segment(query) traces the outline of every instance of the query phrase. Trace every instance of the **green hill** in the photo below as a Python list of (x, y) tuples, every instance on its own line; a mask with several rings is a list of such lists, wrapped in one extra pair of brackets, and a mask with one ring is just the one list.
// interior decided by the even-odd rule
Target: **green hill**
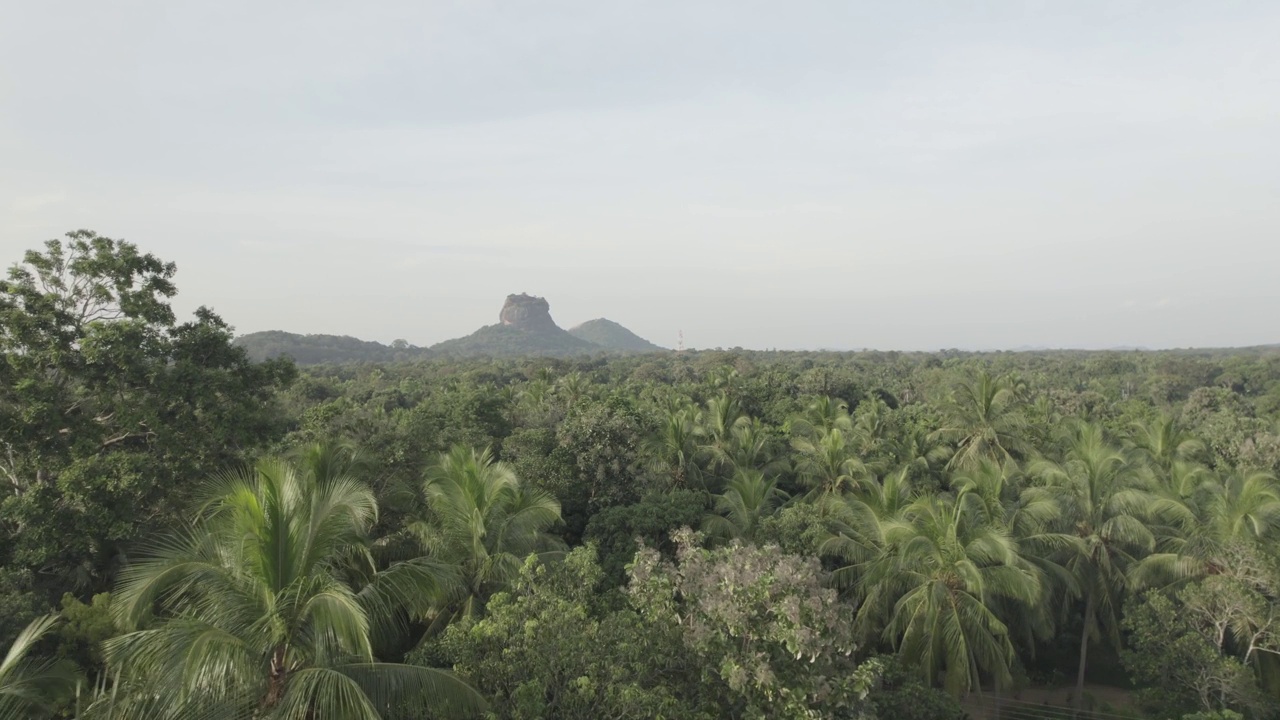
[(512, 325), (495, 324), (483, 327), (470, 335), (445, 341), (430, 347), (433, 356), (456, 357), (485, 356), (489, 357), (534, 356), (565, 356), (591, 353), (604, 349), (587, 341), (577, 338), (559, 327), (543, 328), (530, 328)]
[(609, 350), (631, 352), (649, 352), (660, 351), (665, 349), (637, 335), (618, 323), (600, 317), (583, 323), (567, 331), (573, 336)]
[(429, 350), (399, 342), (390, 346), (373, 341), (364, 341), (353, 337), (321, 334), (298, 334), (281, 331), (264, 331), (247, 334), (236, 338), (232, 344), (244, 348), (253, 361), (260, 361), (281, 356), (288, 356), (301, 365), (332, 363), (405, 361), (429, 356)]

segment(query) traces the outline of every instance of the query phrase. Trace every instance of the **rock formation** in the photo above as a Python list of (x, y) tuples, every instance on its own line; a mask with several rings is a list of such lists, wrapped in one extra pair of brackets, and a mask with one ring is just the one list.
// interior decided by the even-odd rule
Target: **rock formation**
[(505, 326), (511, 326), (528, 330), (543, 330), (557, 327), (549, 314), (549, 303), (543, 298), (521, 293), (517, 295), (513, 294), (508, 296), (500, 312), (500, 323)]

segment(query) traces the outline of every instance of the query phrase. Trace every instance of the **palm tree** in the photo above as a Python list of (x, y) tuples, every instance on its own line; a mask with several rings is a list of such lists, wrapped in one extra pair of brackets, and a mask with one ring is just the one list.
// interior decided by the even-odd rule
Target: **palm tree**
[(936, 486), (941, 486), (943, 482), (943, 472), (952, 454), (952, 448), (935, 434), (918, 427), (909, 427), (899, 436), (894, 456), (900, 470), (906, 470), (916, 482), (928, 481)]
[(575, 371), (562, 376), (556, 383), (556, 393), (564, 397), (566, 405), (572, 407), (588, 394), (592, 383), (590, 379), (584, 376), (579, 372)]
[(646, 448), (653, 469), (669, 478), (675, 487), (684, 487), (701, 482), (701, 469), (697, 461), (702, 453), (700, 441), (702, 435), (701, 414), (692, 405), (670, 408), (663, 417), (657, 433), (647, 439)]
[(870, 561), (889, 551), (885, 529), (903, 521), (903, 515), (914, 500), (913, 489), (908, 471), (904, 469), (886, 476), (879, 483), (873, 478), (864, 478), (855, 484), (852, 491), (846, 494), (829, 496), (820, 500), (820, 507), (828, 516), (829, 533), (819, 547), (819, 555), (836, 559), (844, 564), (833, 571), (832, 580), (837, 586), (858, 593), (857, 581)]
[(865, 458), (873, 456), (885, 442), (889, 433), (889, 417), (891, 410), (881, 398), (874, 398), (860, 404), (857, 410), (851, 435), (859, 456)]
[(33, 620), (15, 639), (0, 664), (0, 720), (19, 720), (53, 716), (52, 704), (59, 696), (70, 692), (76, 683), (77, 674), (73, 665), (65, 660), (37, 660), (28, 656), (32, 649), (59, 621), (59, 615), (48, 615)]
[(490, 449), (479, 451), (465, 445), (455, 445), (429, 472), (423, 488), (427, 503), (424, 515), (409, 524), (406, 530), (418, 540), (429, 558), (457, 568), (461, 578), (461, 594), (437, 610), (435, 628), (456, 616), (470, 617), (478, 614), (493, 593), (506, 587), (517, 575), (526, 558), (532, 554), (563, 549), (563, 542), (547, 531), (561, 519), (559, 502), (550, 494), (521, 483), (509, 466), (494, 459)]
[(1127, 572), (1156, 547), (1156, 536), (1143, 520), (1157, 501), (1126, 454), (1107, 442), (1100, 427), (1086, 422), (1077, 422), (1069, 430), (1065, 459), (1061, 464), (1041, 460), (1032, 470), (1044, 479), (1046, 486), (1028, 489), (1028, 495), (1035, 501), (1056, 502), (1062, 510), (1064, 524), (1077, 540), (1067, 548), (1069, 556), (1063, 564), (1077, 582), (1084, 599), (1076, 694), (1077, 707), (1081, 706), (1089, 640), (1105, 633), (1114, 645), (1119, 646), (1118, 615), (1128, 581)]
[(771, 475), (788, 467), (786, 459), (775, 459), (771, 452), (768, 432), (763, 424), (758, 419), (743, 417), (734, 423), (727, 439), (707, 446), (706, 450), (711, 463), (732, 472), (744, 469), (756, 469)]
[(973, 382), (961, 383), (954, 388), (946, 409), (947, 414), (942, 428), (936, 431), (937, 437), (956, 444), (956, 452), (948, 463), (948, 469), (969, 466), (984, 458), (1002, 461), (1023, 453), (1026, 448), (1027, 423), (1020, 410), (1018, 396), (1007, 381), (995, 378), (984, 370)]
[(826, 396), (822, 396), (809, 403), (804, 412), (790, 420), (790, 432), (795, 436), (817, 439), (833, 429), (839, 429), (849, 435), (853, 432), (853, 424), (846, 401)]
[(963, 489), (954, 499), (933, 496), (919, 498), (904, 510), (902, 519), (889, 522), (884, 528), (885, 553), (867, 563), (860, 581), (863, 600), (855, 621), (864, 634), (879, 628), (883, 637), (894, 645), (909, 664), (920, 668), (925, 681), (931, 683), (942, 673), (944, 689), (956, 696), (980, 686), (983, 673), (992, 677), (998, 689), (1010, 683), (1015, 654), (1006, 625), (992, 608), (998, 598), (1030, 608), (1042, 598), (1041, 578), (1025, 563), (1016, 540), (988, 516), (984, 502), (974, 493)]
[[(1013, 460), (998, 462), (984, 458), (974, 466), (959, 472), (951, 480), (951, 487), (962, 493), (969, 493), (981, 503), (986, 517), (1018, 541), (1026, 568), (1037, 574), (1046, 585), (1063, 591), (1058, 597), (1077, 594), (1078, 589), (1073, 577), (1054, 560), (1057, 552), (1076, 546), (1075, 537), (1055, 531), (1063, 517), (1062, 507), (1052, 496), (1034, 491), (1026, 486), (1020, 469)], [(1033, 648), (1035, 640), (1050, 638), (1054, 625), (1050, 603), (1038, 603), (1030, 607), (998, 601), (997, 611), (1024, 647)]]
[(732, 473), (733, 468), (730, 459), (735, 444), (734, 435), (744, 425), (750, 424), (751, 419), (742, 412), (737, 402), (723, 392), (719, 395), (707, 401), (704, 415), (703, 435), (705, 440), (701, 448), (710, 460), (709, 467), (724, 476)]
[(210, 481), (197, 519), (190, 527), (151, 545), (143, 557), (123, 570), (112, 607), (118, 623), (134, 630), (105, 643), (105, 655), (116, 684), (88, 710), (87, 716), (115, 718), (293, 718), (334, 717), (375, 720), (431, 709), (466, 714), (484, 705), (476, 692), (444, 670), (378, 662), (373, 653), (373, 633), (404, 601), (441, 597), (454, 582), (447, 569), (424, 562), (396, 564), (361, 588), (344, 579), (344, 569), (366, 553), (365, 537), (378, 515), (372, 490), (346, 474), (331, 452), (308, 453), (300, 466), (272, 458)]
[(841, 429), (833, 428), (816, 440), (803, 437), (793, 438), (792, 444), (799, 456), (796, 465), (803, 482), (811, 488), (810, 496), (815, 497), (840, 493), (851, 488), (871, 473), (856, 455), (847, 435)]
[(1164, 473), (1170, 472), (1175, 463), (1191, 461), (1204, 450), (1204, 444), (1178, 425), (1172, 417), (1164, 416), (1148, 422), (1135, 422), (1131, 424), (1127, 443), (1136, 450), (1157, 470)]
[(710, 536), (731, 539), (752, 539), (761, 521), (772, 514), (787, 498), (786, 493), (778, 489), (776, 478), (771, 478), (758, 469), (739, 468), (723, 493), (715, 498), (715, 514), (708, 515), (703, 522), (703, 530)]
[[(1161, 552), (1148, 555), (1130, 575), (1135, 584), (1147, 586), (1193, 579), (1212, 574), (1233, 573), (1229, 559), (1239, 556), (1235, 549), (1239, 545), (1257, 545), (1272, 541), (1280, 535), (1280, 484), (1272, 474), (1262, 472), (1248, 473), (1230, 472), (1214, 475), (1197, 466), (1192, 479), (1176, 472), (1168, 476), (1169, 482), (1160, 488), (1158, 501), (1154, 506), (1155, 514), (1166, 522), (1160, 540)], [(1174, 463), (1175, 471), (1184, 463)]]

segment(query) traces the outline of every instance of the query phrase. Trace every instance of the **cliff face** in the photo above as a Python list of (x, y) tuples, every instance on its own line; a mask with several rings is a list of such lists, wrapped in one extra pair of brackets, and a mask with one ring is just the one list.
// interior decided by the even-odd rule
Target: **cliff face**
[(545, 298), (532, 296), (523, 293), (518, 295), (508, 295), (500, 313), (499, 318), (502, 325), (528, 330), (547, 330), (557, 327), (549, 314), (549, 304)]

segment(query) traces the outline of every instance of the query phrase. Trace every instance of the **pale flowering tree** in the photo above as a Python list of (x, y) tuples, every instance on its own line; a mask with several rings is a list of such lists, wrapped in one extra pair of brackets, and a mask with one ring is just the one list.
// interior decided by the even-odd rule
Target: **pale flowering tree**
[(744, 718), (855, 718), (863, 716), (865, 695), (877, 676), (873, 665), (858, 665), (850, 658), (854, 647), (848, 609), (840, 603), (834, 590), (824, 586), (822, 569), (815, 559), (784, 554), (775, 546), (760, 547), (736, 544), (711, 550), (701, 548), (699, 535), (685, 528), (673, 536), (678, 548), (676, 562), (664, 561), (656, 550), (642, 547), (631, 567), (630, 598), (649, 624), (677, 624), (686, 647), (704, 666), (704, 682), (720, 684), (727, 713)]

